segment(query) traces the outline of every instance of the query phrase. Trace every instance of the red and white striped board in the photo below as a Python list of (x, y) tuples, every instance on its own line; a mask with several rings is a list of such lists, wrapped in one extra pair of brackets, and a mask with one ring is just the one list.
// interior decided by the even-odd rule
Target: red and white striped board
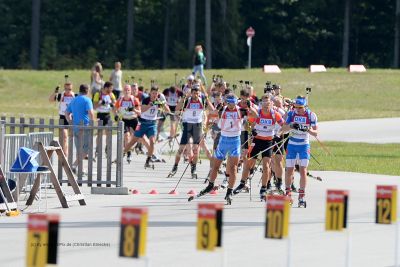
[(312, 73), (321, 72), (325, 72), (327, 71), (325, 66), (323, 65), (310, 65), (309, 67), (309, 71)]
[(263, 72), (266, 73), (281, 73), (281, 71), (279, 67), (277, 66), (279, 65), (264, 65), (263, 68)]
[(348, 71), (351, 72), (366, 72), (366, 69), (364, 65), (349, 65)]

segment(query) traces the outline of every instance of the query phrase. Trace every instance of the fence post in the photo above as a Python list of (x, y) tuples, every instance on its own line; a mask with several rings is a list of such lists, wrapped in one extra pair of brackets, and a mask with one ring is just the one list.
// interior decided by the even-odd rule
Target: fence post
[(10, 134), (15, 134), (15, 125), (14, 127), (15, 123), (15, 117), (11, 117), (10, 119), (10, 123), (14, 124), (11, 126), (10, 127)]
[(106, 169), (106, 178), (107, 182), (106, 187), (111, 187), (111, 175), (112, 155), (112, 120), (111, 118), (108, 122), (108, 127), (106, 130), (106, 153), (107, 161), (106, 159), (107, 164)]
[[(60, 185), (62, 185), (63, 175), (63, 168), (61, 159), (58, 156), (58, 178)], [(59, 142), (62, 147), (62, 145), (64, 137), (63, 129), (59, 129)], [(63, 123), (63, 120), (59, 119), (61, 120), (58, 120), (58, 124), (60, 127)], [(64, 153), (68, 154), (69, 151), (64, 151)]]
[[(97, 140), (96, 151), (95, 149), (97, 156), (97, 181), (101, 181), (102, 179), (102, 149), (103, 129), (99, 128), (98, 127), (97, 136)], [(98, 121), (98, 126), (103, 126), (103, 121), (101, 120)], [(103, 184), (99, 183), (98, 182), (97, 187), (101, 187), (102, 185)]]
[(117, 135), (117, 152), (116, 159), (117, 157), (116, 168), (116, 187), (122, 187), (123, 185), (123, 159), (124, 141), (123, 143), (124, 137), (124, 122), (119, 120), (118, 124)]
[(94, 122), (90, 120), (89, 125), (91, 127), (89, 131), (89, 136), (88, 151), (89, 149), (88, 158), (88, 186), (91, 187), (92, 187), (93, 166), (93, 150), (94, 152), (93, 145), (93, 137), (94, 129), (93, 131)]
[(5, 165), (4, 159), (5, 161), (4, 154), (5, 136), (6, 131), (5, 130), (5, 121), (1, 120), (0, 123), (0, 163), (3, 167), (4, 169), (4, 163)]
[(21, 134), (25, 134), (25, 124), (24, 126), (25, 122), (25, 118), (21, 117), (19, 121), (20, 121), (20, 126), (19, 133)]

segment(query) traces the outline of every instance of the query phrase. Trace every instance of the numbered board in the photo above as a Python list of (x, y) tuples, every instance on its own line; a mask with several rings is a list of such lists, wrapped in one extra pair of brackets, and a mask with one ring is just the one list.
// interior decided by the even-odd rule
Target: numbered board
[(393, 185), (378, 185), (376, 191), (376, 216), (375, 220), (377, 224), (391, 224), (396, 222), (397, 212), (397, 186)]
[(267, 197), (266, 212), (265, 237), (265, 238), (280, 239), (284, 238), (288, 236), (289, 225), (290, 209), (290, 202), (287, 196), (275, 195), (271, 195)]
[(197, 241), (196, 246), (198, 250), (214, 251), (216, 247), (222, 247), (222, 215), (223, 205), (219, 204), (199, 203), (198, 208), (197, 234)]
[(348, 191), (344, 190), (327, 190), (326, 214), (325, 229), (328, 231), (341, 231), (347, 227), (347, 221), (348, 199)]
[(43, 267), (47, 265), (48, 243), (48, 222), (47, 215), (43, 214), (29, 214), (28, 219), (28, 227), (27, 246), (26, 267)]
[(147, 208), (138, 208), (126, 207), (122, 209), (121, 218), (119, 256), (124, 257), (129, 257), (138, 258), (144, 256), (146, 251), (146, 240), (147, 230), (148, 212)]

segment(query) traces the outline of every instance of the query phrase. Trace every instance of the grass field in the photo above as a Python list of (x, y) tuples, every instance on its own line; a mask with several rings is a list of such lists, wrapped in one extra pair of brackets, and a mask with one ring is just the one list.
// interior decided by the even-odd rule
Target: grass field
[[(344, 69), (330, 69), (325, 73), (309, 73), (307, 69), (284, 69), (282, 74), (263, 74), (261, 69), (237, 70), (221, 69), (217, 70), (205, 70), (209, 82), (213, 74), (222, 74), (225, 80), (233, 84), (239, 85), (239, 80), (251, 80), (260, 96), (263, 91), (264, 83), (269, 80), (275, 83), (279, 83), (283, 88), (283, 94), (288, 97), (293, 98), (298, 94), (305, 94), (305, 87), (311, 87), (310, 106), (318, 115), (320, 121), (347, 119), (397, 117), (400, 113), (400, 70), (392, 70), (370, 69), (365, 73), (349, 73)], [(0, 115), (5, 116), (45, 117), (43, 118), (57, 117), (57, 106), (48, 102), (48, 96), (58, 84), (64, 84), (64, 74), (68, 74), (77, 92), (79, 83), (90, 83), (90, 72), (85, 70), (49, 71), (5, 70), (0, 70), (0, 93), (2, 97), (0, 101)], [(191, 70), (171, 70), (146, 70), (124, 71), (124, 79), (134, 76), (142, 79), (145, 86), (149, 85), (151, 79), (155, 79), (162, 88), (174, 83), (174, 73), (178, 73), (178, 79), (188, 75)], [(104, 70), (104, 77), (108, 78), (112, 70)]]
[(320, 165), (313, 159), (310, 160), (310, 169), (313, 170), (336, 171), (344, 171), (365, 173), (393, 175), (398, 176), (400, 173), (400, 144), (380, 144), (354, 143), (332, 142), (328, 142), (324, 143), (331, 152), (332, 156), (327, 154), (320, 146), (317, 142), (311, 142), (311, 152), (321, 165)]

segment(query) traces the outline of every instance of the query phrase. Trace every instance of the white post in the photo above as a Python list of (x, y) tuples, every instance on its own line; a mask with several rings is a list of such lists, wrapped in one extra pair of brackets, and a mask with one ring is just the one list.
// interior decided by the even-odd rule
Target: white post
[(346, 255), (346, 261), (345, 265), (346, 267), (350, 267), (351, 265), (351, 237), (349, 229), (345, 230), (347, 231), (347, 238)]
[(399, 224), (396, 220), (395, 231), (395, 265), (394, 265), (395, 267), (399, 266), (399, 259), (398, 254), (399, 244), (398, 240), (399, 236), (398, 237), (399, 231)]
[(251, 55), (252, 41), (252, 37), (249, 37), (249, 44), (248, 59), (248, 68), (251, 69)]
[(287, 260), (286, 264), (287, 262), (287, 267), (290, 267), (291, 265), (291, 240), (289, 236), (287, 239)]

